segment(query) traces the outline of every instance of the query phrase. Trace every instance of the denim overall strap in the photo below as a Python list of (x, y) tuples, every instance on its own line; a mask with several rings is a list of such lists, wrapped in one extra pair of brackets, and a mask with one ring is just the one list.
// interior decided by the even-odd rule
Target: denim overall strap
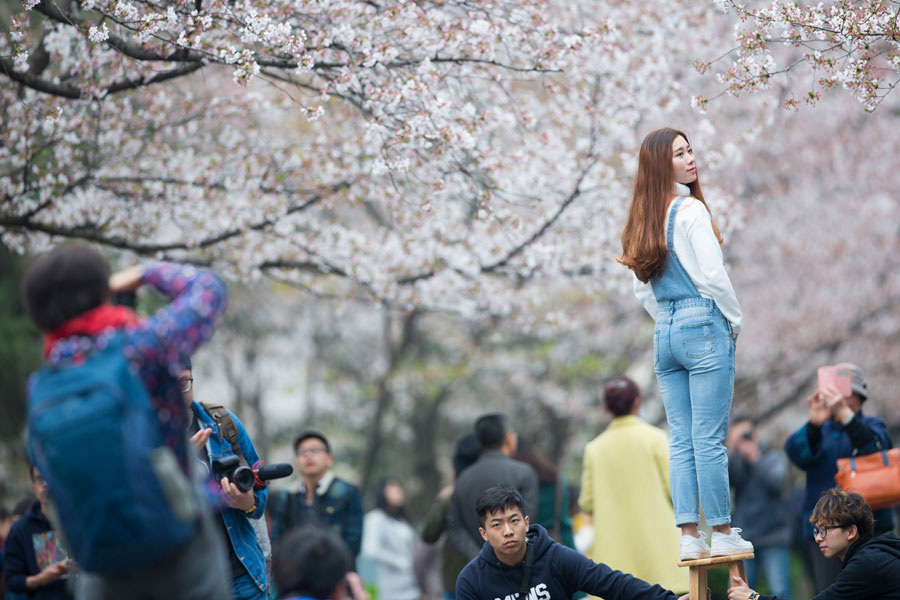
[(677, 213), (685, 197), (679, 196), (673, 202), (668, 220), (666, 237), (667, 253), (661, 272), (651, 280), (651, 286), (657, 301), (660, 304), (693, 298), (700, 298), (701, 296), (696, 286), (677, 258), (674, 248), (674, 226)]

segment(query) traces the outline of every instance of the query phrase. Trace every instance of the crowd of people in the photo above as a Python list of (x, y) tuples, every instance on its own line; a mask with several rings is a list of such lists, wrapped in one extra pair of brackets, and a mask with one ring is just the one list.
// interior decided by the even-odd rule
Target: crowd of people
[[(267, 598), (302, 592), (300, 598), (368, 598), (358, 571), (381, 600), (435, 600), (495, 598), (518, 590), (518, 552), (533, 543), (536, 560), (527, 592), (537, 598), (570, 598), (582, 591), (603, 598), (674, 598), (688, 590), (686, 569), (677, 567), (681, 548), (669, 487), (669, 459), (666, 433), (641, 419), (642, 393), (635, 382), (621, 375), (609, 381), (603, 391), (603, 405), (613, 421), (584, 448), (581, 486), (567, 483), (561, 471), (516, 432), (505, 415), (491, 412), (476, 419), (471, 432), (458, 440), (452, 460), (456, 479), (438, 494), (420, 530), (409, 521), (403, 483), (394, 477), (377, 482), (371, 509), (366, 513), (359, 487), (332, 474), (334, 458), (328, 437), (317, 431), (304, 431), (294, 440), (295, 466), (301, 478), (298, 487), (268, 494), (268, 490), (230, 491), (228, 478), (218, 482), (225, 505), (218, 506), (218, 532), (224, 541), (219, 573), (230, 573), (231, 590), (227, 595), (207, 597)], [(793, 597), (789, 571), (792, 525), (785, 499), (792, 435), (785, 444), (788, 453), (762, 444), (752, 418), (735, 416), (726, 441), (736, 517), (741, 517), (754, 541), (756, 558), (747, 562), (747, 581), (735, 581), (728, 597), (744, 599), (761, 583), (760, 569), (773, 598)], [(817, 567), (810, 566), (816, 592), (851, 587), (868, 560), (900, 561), (900, 544), (893, 535), (881, 536), (893, 528), (890, 511), (879, 511), (881, 522), (858, 496), (826, 487), (816, 476), (807, 477), (807, 496), (815, 500), (803, 518), (816, 551), (806, 558), (836, 565), (831, 580), (823, 580)], [(16, 522), (5, 512), (4, 569), (7, 598), (65, 599), (84, 596), (84, 579), (94, 579), (77, 568), (50, 521), (48, 485), (36, 467), (31, 468), (33, 499)], [(234, 426), (238, 439), (233, 449), (251, 464), (259, 459), (238, 417), (223, 408), (193, 401), (194, 377), (188, 362), (177, 378), (193, 422), (189, 429), (199, 465), (232, 452), (224, 430)], [(593, 542), (583, 555), (575, 549), (572, 527), (573, 509), (594, 517)], [(317, 551), (322, 561), (333, 561), (340, 580), (331, 583), (326, 566), (307, 574), (308, 583), (292, 568)], [(812, 402), (810, 420), (799, 429), (805, 437), (809, 429), (822, 426)], [(428, 566), (416, 565), (427, 552), (437, 556)], [(855, 571), (846, 571), (847, 556), (856, 556)], [(838, 446), (844, 433), (827, 437), (831, 445)], [(853, 534), (830, 531), (855, 525)], [(810, 464), (795, 462), (796, 466), (818, 473)], [(856, 393), (865, 391), (860, 371)], [(883, 423), (867, 416), (880, 432)], [(820, 496), (831, 504), (819, 506)]]
[[(782, 507), (789, 461), (807, 474), (801, 509), (808, 563), (817, 598), (900, 598), (900, 547), (890, 506), (873, 510), (861, 494), (835, 487), (836, 460), (892, 448), (884, 421), (861, 410), (870, 393), (862, 369), (848, 362), (834, 367), (846, 375), (846, 391), (836, 381), (820, 385), (808, 399), (809, 419), (784, 443), (784, 452), (761, 444), (752, 418), (731, 415), (736, 347), (743, 317), (724, 265), (719, 234), (704, 200), (692, 148), (685, 133), (666, 128), (651, 132), (642, 144), (620, 262), (635, 272), (635, 294), (654, 320), (654, 367), (669, 426), (669, 434), (641, 420), (642, 393), (633, 380), (617, 376), (604, 387), (603, 401), (612, 423), (585, 447), (579, 490), (499, 413), (482, 414), (455, 447), (453, 483), (439, 493), (420, 532), (409, 522), (403, 481), (392, 476), (377, 483), (368, 513), (358, 486), (334, 475), (331, 442), (321, 431), (305, 430), (293, 441), (298, 486), (270, 494), (268, 480), (290, 474), (291, 465), (263, 465), (239, 417), (224, 406), (196, 401), (191, 356), (212, 333), (226, 306), (227, 288), (211, 271), (184, 264), (150, 263), (112, 274), (102, 253), (87, 245), (66, 245), (36, 259), (24, 277), (22, 295), (27, 311), (44, 336), (44, 365), (29, 381), (28, 455), (34, 499), (16, 520), (0, 509), (6, 598), (79, 600), (366, 599), (371, 588), (380, 600), (555, 600), (589, 594), (608, 599), (687, 599), (688, 581), (682, 562), (720, 556), (748, 557), (747, 581), (736, 576), (727, 594), (731, 600), (788, 597), (792, 521)], [(148, 317), (110, 301), (114, 295), (132, 295), (146, 285), (172, 301)], [(576, 550), (571, 506), (593, 517), (594, 540), (586, 554)], [(772, 596), (758, 594), (759, 563)], [(702, 520), (712, 531), (707, 545)]]

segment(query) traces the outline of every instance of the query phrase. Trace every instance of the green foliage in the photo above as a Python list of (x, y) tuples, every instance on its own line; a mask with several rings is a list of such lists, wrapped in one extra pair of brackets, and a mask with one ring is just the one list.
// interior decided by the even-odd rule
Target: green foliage
[(25, 268), (25, 260), (12, 254), (0, 244), (0, 322), (0, 362), (3, 366), (0, 373), (0, 456), (15, 461), (24, 458), (23, 436), (26, 410), (26, 383), (28, 375), (41, 364), (41, 341), (39, 333), (31, 322), (19, 300), (18, 285)]

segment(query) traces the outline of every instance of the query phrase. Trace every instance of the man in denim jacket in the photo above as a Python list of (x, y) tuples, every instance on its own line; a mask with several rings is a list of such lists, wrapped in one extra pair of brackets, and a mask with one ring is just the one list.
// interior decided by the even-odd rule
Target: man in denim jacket
[[(221, 495), (227, 505), (220, 512), (231, 568), (233, 596), (236, 600), (264, 600), (267, 596), (267, 580), (265, 556), (258, 540), (256, 530), (250, 520), (263, 518), (268, 492), (267, 487), (257, 490), (253, 489), (242, 492), (225, 477), (218, 484), (221, 488)], [(251, 467), (260, 460), (251, 440), (239, 419), (232, 412), (228, 412), (238, 432), (239, 454), (233, 449), (213, 417), (200, 403), (193, 401), (193, 374), (188, 361), (188, 367), (180, 375), (179, 382), (192, 418), (190, 429), (193, 443), (208, 469), (213, 459), (229, 456), (242, 456)]]
[(354, 557), (359, 554), (361, 544), (363, 517), (361, 495), (358, 487), (333, 475), (330, 470), (333, 463), (330, 445), (324, 435), (315, 431), (306, 431), (295, 439), (296, 466), (302, 477), (298, 492), (292, 493), (285, 491), (274, 499), (270, 510), (272, 518), (271, 540), (273, 545), (289, 530), (297, 526), (309, 525), (330, 529), (340, 535)]

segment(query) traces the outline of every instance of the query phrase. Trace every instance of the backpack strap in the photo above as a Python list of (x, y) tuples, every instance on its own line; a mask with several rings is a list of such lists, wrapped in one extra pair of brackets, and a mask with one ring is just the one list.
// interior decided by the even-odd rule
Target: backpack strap
[(524, 599), (528, 598), (530, 585), (531, 574), (533, 567), (533, 549), (534, 543), (526, 538), (526, 551), (523, 568), (522, 578), (520, 585), (518, 599)]
[(238, 430), (233, 418), (230, 413), (223, 405), (205, 402), (200, 403), (204, 409), (214, 420), (220, 432), (230, 445), (232, 450), (244, 464), (248, 463), (240, 447), (238, 440)]

